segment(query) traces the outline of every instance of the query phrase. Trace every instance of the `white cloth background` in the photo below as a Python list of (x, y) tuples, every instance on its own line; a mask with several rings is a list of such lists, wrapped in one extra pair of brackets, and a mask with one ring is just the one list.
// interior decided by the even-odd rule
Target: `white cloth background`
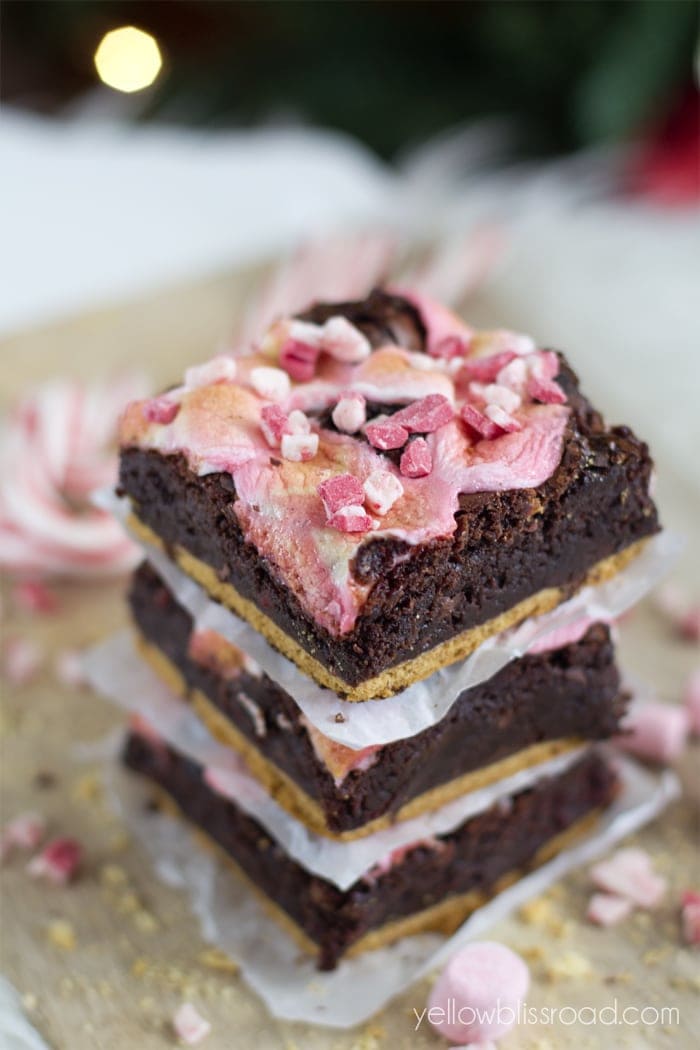
[(477, 323), (510, 325), (532, 333), (545, 344), (565, 348), (585, 378), (584, 388), (616, 419), (630, 422), (653, 443), (658, 459), (693, 484), (700, 480), (696, 454), (700, 441), (697, 404), (700, 343), (700, 213), (661, 212), (642, 204), (604, 198), (611, 163), (589, 158), (505, 175), (484, 175), (484, 163), (499, 143), (491, 128), (448, 137), (413, 155), (400, 169), (389, 169), (356, 143), (340, 135), (309, 129), (209, 133), (78, 121), (62, 124), (7, 111), (0, 116), (0, 240), (0, 334), (31, 325), (270, 254), (321, 231), (383, 223), (410, 234), (444, 236), (483, 219), (504, 221), (510, 234), (503, 264), (473, 306)]

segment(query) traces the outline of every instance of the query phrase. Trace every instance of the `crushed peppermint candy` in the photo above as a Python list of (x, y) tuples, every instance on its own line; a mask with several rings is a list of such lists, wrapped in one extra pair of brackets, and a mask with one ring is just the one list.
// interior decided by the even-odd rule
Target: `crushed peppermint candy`
[(696, 736), (700, 736), (700, 667), (697, 667), (690, 675), (686, 681), (683, 692), (683, 700), (688, 719), (689, 727), (691, 733)]
[(415, 401), (398, 411), (390, 419), (395, 424), (399, 424), (410, 433), (431, 433), (450, 422), (454, 417), (454, 410), (447, 397), (441, 394), (430, 394), (425, 397)]
[(592, 923), (604, 927), (611, 927), (624, 919), (632, 912), (634, 905), (630, 899), (615, 894), (603, 893), (595, 893), (590, 899), (587, 910), (587, 917)]
[(15, 636), (8, 639), (4, 647), (3, 656), (3, 672), (5, 677), (12, 685), (23, 686), (32, 681), (38, 673), (43, 662), (43, 651), (38, 642), (31, 638)]
[(404, 491), (403, 486), (398, 477), (386, 470), (377, 469), (371, 472), (364, 482), (363, 486), (366, 506), (373, 512), (381, 516), (385, 515), (402, 495)]
[(12, 819), (4, 828), (0, 837), (0, 862), (7, 858), (14, 849), (25, 849), (34, 850), (40, 845), (46, 830), (46, 823), (43, 817), (35, 812), (25, 812)]
[(659, 904), (667, 889), (667, 883), (665, 879), (653, 871), (651, 858), (644, 850), (636, 848), (619, 849), (610, 857), (593, 866), (591, 870), (591, 876), (596, 886), (608, 893), (624, 897), (641, 908), (652, 908)]
[(81, 845), (75, 839), (64, 837), (53, 839), (46, 847), (30, 861), (27, 867), (27, 871), (32, 877), (44, 879), (56, 885), (64, 885), (74, 879), (77, 874), (82, 862), (83, 853)]
[(467, 426), (468, 430), (474, 434), (477, 438), (492, 439), (501, 436), (504, 432), (502, 428), (473, 405), (469, 403), (465, 403), (462, 408), (461, 413), (461, 417)]
[(633, 700), (621, 722), (621, 733), (613, 739), (617, 747), (653, 762), (670, 763), (678, 759), (686, 746), (689, 724), (688, 711), (680, 705), (651, 701)]
[(328, 525), (340, 531), (346, 533), (364, 533), (375, 527), (375, 522), (360, 505), (348, 505), (340, 508), (328, 519)]
[(365, 433), (370, 444), (374, 447), (383, 451), (401, 448), (406, 444), (409, 434), (407, 429), (401, 425), (388, 418), (374, 420), (365, 427)]
[(357, 478), (350, 474), (339, 474), (329, 478), (320, 484), (317, 491), (321, 498), (328, 517), (332, 517), (335, 513), (343, 507), (354, 505), (362, 505), (364, 498), (363, 486)]
[(459, 378), (487, 383), (493, 382), (502, 370), (518, 356), (512, 351), (504, 351), (487, 357), (475, 358), (466, 358), (459, 373)]
[(288, 425), (288, 416), (279, 406), (274, 404), (264, 406), (261, 411), (260, 427), (267, 442), (272, 448), (278, 448)]
[(169, 424), (175, 419), (180, 410), (180, 404), (165, 395), (161, 395), (150, 399), (143, 404), (143, 415), (148, 422), (153, 422), (161, 424)]
[(435, 358), (449, 360), (459, 357), (463, 357), (469, 352), (469, 343), (463, 337), (452, 334), (439, 339), (436, 343), (428, 348), (429, 355)]
[(563, 390), (554, 380), (548, 379), (542, 379), (533, 374), (527, 381), (527, 391), (530, 397), (539, 402), (547, 404), (562, 404), (566, 402), (566, 396)]
[(418, 478), (426, 476), (432, 472), (433, 466), (432, 455), (429, 447), (424, 438), (420, 437), (410, 442), (400, 459), (400, 470), (402, 475), (411, 478)]
[(311, 431), (311, 425), (309, 420), (305, 413), (299, 409), (295, 409), (289, 413), (286, 432), (292, 434), (309, 434)]
[(288, 373), (280, 368), (264, 366), (252, 368), (249, 378), (250, 384), (257, 394), (267, 400), (274, 401), (280, 401), (290, 393), (290, 381)]
[(339, 431), (350, 434), (358, 432), (366, 421), (366, 401), (362, 394), (349, 391), (341, 396), (332, 412), (332, 419), (334, 424)]
[(322, 326), (321, 343), (321, 348), (336, 360), (346, 363), (358, 363), (367, 358), (371, 352), (371, 346), (365, 335), (349, 321), (344, 317), (339, 315), (330, 317)]
[(505, 433), (513, 433), (522, 430), (522, 424), (514, 417), (497, 404), (488, 404), (484, 410), (484, 414)]
[(513, 413), (521, 407), (522, 401), (520, 394), (506, 386), (495, 383), (484, 384), (472, 381), (469, 385), (469, 391), (472, 396), (486, 404), (498, 406), (508, 413)]
[(681, 900), (681, 920), (684, 940), (691, 945), (700, 945), (700, 892), (689, 890), (683, 893)]
[(234, 358), (225, 354), (221, 354), (202, 364), (188, 368), (185, 372), (185, 385), (188, 389), (192, 389), (213, 384), (232, 381), (236, 378), (237, 370), (237, 364)]
[(71, 649), (63, 649), (56, 657), (54, 661), (54, 671), (57, 679), (62, 685), (78, 688), (83, 687), (87, 682), (84, 666), (83, 657), (79, 650)]
[(284, 343), (280, 352), (279, 361), (280, 365), (292, 379), (298, 382), (306, 382), (312, 379), (315, 371), (317, 360), (320, 354), (320, 348), (309, 343), (293, 338), (287, 338)]
[(281, 454), (286, 460), (294, 462), (304, 462), (314, 458), (318, 450), (319, 442), (319, 438), (318, 434), (292, 434), (286, 433), (282, 436), (281, 443)]
[(193, 1004), (185, 1002), (178, 1008), (173, 1017), (173, 1028), (178, 1039), (186, 1045), (196, 1045), (206, 1038), (211, 1032), (211, 1024), (201, 1015)]
[(31, 614), (43, 614), (48, 615), (56, 613), (59, 607), (59, 601), (54, 591), (39, 580), (23, 580), (16, 583), (12, 589), (12, 602), (18, 609)]

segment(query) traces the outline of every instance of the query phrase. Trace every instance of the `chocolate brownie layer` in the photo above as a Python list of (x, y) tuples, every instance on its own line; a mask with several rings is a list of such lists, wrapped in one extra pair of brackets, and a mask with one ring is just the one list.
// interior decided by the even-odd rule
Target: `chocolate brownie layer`
[[(129, 596), (131, 611), (141, 637), (163, 654), (177, 674), (169, 675), (157, 658), (150, 661), (178, 690), (190, 696), (212, 731), (245, 755), (251, 767), (282, 805), (321, 833), (346, 834), (361, 828), (363, 834), (376, 829), (377, 821), (410, 817), (549, 755), (546, 741), (563, 748), (574, 741), (604, 739), (616, 733), (624, 708), (609, 630), (604, 625), (593, 625), (579, 642), (558, 650), (525, 657), (510, 663), (491, 679), (462, 693), (441, 723), (413, 737), (384, 746), (337, 783), (317, 753), (298, 707), (292, 698), (265, 674), (255, 675), (240, 664), (233, 676), (191, 657), (192, 620), (147, 562), (134, 573)], [(510, 756), (514, 759), (505, 769), (500, 762)], [(480, 776), (493, 766), (493, 776)]]
[[(579, 392), (575, 375), (564, 365), (557, 380), (566, 391), (571, 410), (561, 463), (550, 479), (538, 488), (460, 495), (456, 532), (449, 538), (411, 546), (396, 538), (368, 539), (359, 549), (353, 564), (354, 578), (371, 589), (352, 630), (337, 638), (316, 623), (265, 557), (245, 540), (234, 509), (235, 485), (228, 472), (198, 476), (189, 469), (184, 457), (135, 448), (121, 450), (120, 489), (132, 499), (138, 521), (162, 541), (179, 563), (196, 577), (209, 568), (208, 589), (228, 602), (228, 585), (234, 608), (317, 680), (354, 699), (389, 694), (445, 664), (462, 657), (480, 641), (479, 626), (489, 623), (489, 634), (511, 623), (498, 619), (517, 607), (515, 620), (550, 607), (574, 592), (596, 566), (607, 561), (605, 576), (622, 566), (626, 550), (658, 530), (656, 511), (648, 493), (651, 463), (646, 446), (626, 427), (608, 428)], [(476, 630), (474, 645), (450, 648), (449, 641)], [(432, 663), (429, 654), (442, 644), (444, 650)], [(309, 654), (309, 666), (299, 656)]]
[(615, 777), (599, 756), (589, 754), (560, 776), (546, 780), (469, 820), (453, 832), (402, 853), (393, 864), (377, 866), (345, 892), (298, 866), (258, 825), (231, 802), (213, 792), (203, 780), (201, 768), (165, 746), (132, 734), (127, 741), (123, 759), (127, 766), (150, 779), (168, 794), (184, 815), (229, 856), (255, 887), (279, 909), (300, 934), (303, 945), (315, 947), (320, 969), (333, 969), (348, 951), (387, 943), (407, 929), (454, 929), (505, 877), (530, 866), (550, 841), (596, 809), (609, 804), (615, 793)]

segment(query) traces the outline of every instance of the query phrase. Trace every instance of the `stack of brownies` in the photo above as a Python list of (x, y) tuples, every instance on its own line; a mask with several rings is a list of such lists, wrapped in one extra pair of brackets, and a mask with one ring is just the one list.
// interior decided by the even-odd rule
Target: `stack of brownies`
[[(476, 331), (442, 307), (412, 292), (376, 290), (364, 301), (315, 304), (299, 315), (277, 320), (255, 345), (187, 370), (182, 386), (128, 406), (121, 423), (120, 493), (128, 499), (130, 531), (258, 633), (317, 690), (327, 692), (328, 726), (341, 727), (357, 703), (381, 713), (384, 728), (397, 694), (420, 681), (431, 696), (447, 688), (443, 668), (457, 667), (488, 639), (552, 610), (585, 586), (605, 581), (626, 567), (659, 528), (649, 489), (651, 464), (646, 448), (627, 427), (609, 428), (584, 397), (563, 357), (510, 330)], [(489, 896), (587, 830), (617, 793), (616, 776), (595, 744), (617, 733), (624, 706), (609, 629), (605, 624), (575, 621), (480, 683), (458, 693), (444, 717), (413, 735), (354, 749), (308, 719), (297, 701), (249, 655), (213, 630), (201, 628), (147, 560), (134, 574), (129, 599), (140, 652), (171, 689), (191, 705), (212, 734), (241, 757), (249, 773), (309, 835), (336, 840), (350, 859), (362, 840), (491, 788), (490, 800), (444, 833), (427, 835), (390, 850), (349, 885), (324, 878), (287, 853), (215, 774), (176, 750), (141, 720), (135, 720), (124, 751), (124, 763), (156, 785), (252, 885), (270, 911), (323, 969), (334, 969), (341, 959), (425, 930), (452, 931)]]

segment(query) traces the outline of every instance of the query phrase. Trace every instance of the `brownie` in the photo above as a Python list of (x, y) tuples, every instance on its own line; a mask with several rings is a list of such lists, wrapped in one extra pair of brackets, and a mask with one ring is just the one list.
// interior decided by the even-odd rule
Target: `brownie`
[(473, 817), (451, 832), (402, 852), (393, 864), (380, 864), (344, 891), (299, 866), (259, 825), (228, 800), (214, 793), (203, 780), (201, 767), (166, 746), (132, 733), (127, 740), (123, 758), (126, 765), (159, 786), (174, 800), (184, 816), (227, 853), (261, 893), (275, 903), (317, 949), (319, 969), (334, 969), (345, 953), (367, 935), (452, 898), (455, 906), (448, 919), (443, 912), (440, 928), (456, 928), (471, 907), (458, 899), (465, 894), (489, 894), (501, 877), (527, 868), (550, 840), (613, 799), (616, 788), (615, 776), (599, 755), (588, 754), (559, 776), (550, 778)]
[(616, 733), (625, 707), (608, 627), (600, 624), (591, 626), (580, 641), (560, 649), (524, 657), (507, 665), (489, 680), (460, 694), (447, 715), (436, 725), (412, 737), (383, 746), (372, 756), (368, 767), (352, 769), (338, 784), (315, 750), (299, 708), (291, 696), (264, 673), (255, 674), (241, 665), (234, 676), (191, 656), (192, 618), (178, 603), (151, 565), (145, 561), (133, 576), (129, 594), (131, 613), (141, 637), (158, 648), (179, 671), (188, 690), (199, 690), (248, 742), (319, 806), (329, 832), (344, 833), (391, 814), (428, 791), (543, 741), (604, 739)]
[[(611, 575), (624, 553), (659, 530), (656, 511), (648, 492), (652, 466), (647, 447), (626, 427), (608, 427), (579, 390), (578, 379), (560, 356), (556, 381), (568, 409), (558, 464), (541, 484), (494, 491), (459, 492), (450, 535), (410, 543), (395, 531), (374, 536), (371, 529), (357, 541), (349, 566), (349, 592), (363, 594), (353, 621), (347, 629), (330, 629), (301, 593), (312, 572), (279, 567), (272, 551), (263, 552), (250, 539), (241, 520), (241, 498), (233, 478), (237, 470), (200, 472), (192, 468), (184, 451), (161, 444), (158, 436), (141, 439), (141, 425), (133, 412), (121, 435), (120, 488), (131, 499), (139, 521), (175, 555), (180, 548), (209, 568), (217, 582), (233, 587), (241, 600), (261, 613), (264, 621), (252, 624), (317, 680), (354, 700), (387, 695), (463, 655), (468, 649), (430, 659), (436, 648), (508, 614), (523, 602), (552, 588), (559, 592), (548, 607), (576, 591), (595, 567), (606, 561)], [(304, 317), (318, 322), (338, 314), (356, 323), (378, 354), (387, 338), (410, 350), (413, 359), (426, 351), (427, 329), (414, 305), (400, 297), (376, 293), (363, 303), (319, 304)], [(329, 407), (316, 413), (322, 439), (330, 448), (339, 436)], [(390, 418), (402, 406), (388, 401), (367, 404), (367, 411)], [(362, 431), (353, 437), (353, 455), (362, 457), (367, 437)], [(482, 439), (474, 447), (484, 456), (499, 442)], [(382, 454), (388, 469), (396, 469), (396, 451)], [(271, 472), (283, 462), (270, 453)], [(269, 621), (282, 633), (273, 635), (264, 627)], [(279, 644), (280, 637), (291, 640), (292, 651)], [(429, 506), (433, 491), (427, 487), (423, 498)], [(300, 654), (308, 654), (314, 665), (306, 667)], [(548, 404), (538, 408), (559, 409), (564, 406)], [(376, 692), (362, 688), (368, 681)]]

